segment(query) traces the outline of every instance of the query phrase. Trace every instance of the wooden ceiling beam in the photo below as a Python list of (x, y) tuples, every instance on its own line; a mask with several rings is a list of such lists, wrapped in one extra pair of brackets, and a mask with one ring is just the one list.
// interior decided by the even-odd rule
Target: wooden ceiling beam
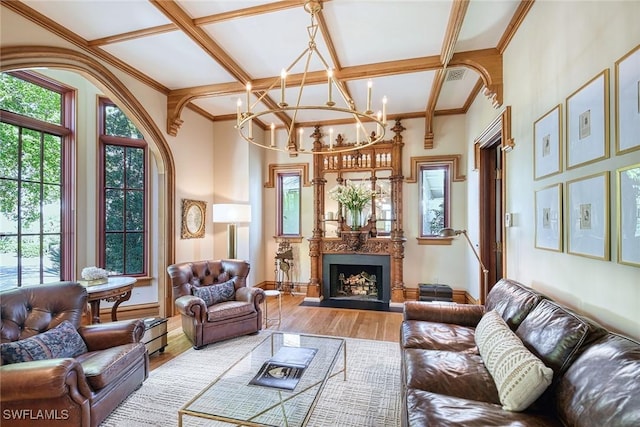
[(451, 10), (443, 43), (441, 50), (440, 59), (443, 67), (437, 71), (432, 83), (432, 87), (430, 93), (425, 112), (425, 124), (424, 149), (432, 149), (434, 144), (433, 121), (437, 103), (443, 86), (445, 81), (447, 66), (453, 54), (464, 20), (469, 4), (469, 0), (455, 0), (452, 4)]
[[(244, 86), (252, 80), (248, 73), (243, 69), (202, 29), (194, 24), (193, 20), (175, 1), (163, 0), (149, 0), (155, 6), (181, 30), (216, 61), (237, 80)], [(182, 109), (190, 99), (185, 102), (178, 102), (174, 99), (169, 98), (167, 105), (167, 133), (176, 137), (179, 128), (183, 122), (180, 117)], [(291, 120), (286, 114), (277, 113), (278, 118), (286, 124), (290, 124)], [(265, 96), (263, 100), (271, 108), (276, 105), (274, 101)], [(175, 108), (179, 106), (179, 110)]]

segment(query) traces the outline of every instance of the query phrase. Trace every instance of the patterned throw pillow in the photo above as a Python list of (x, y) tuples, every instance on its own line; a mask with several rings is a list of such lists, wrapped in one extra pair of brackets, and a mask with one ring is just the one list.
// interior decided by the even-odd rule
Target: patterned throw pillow
[(495, 382), (503, 409), (511, 411), (523, 411), (535, 401), (547, 388), (551, 383), (553, 375), (553, 370), (549, 368), (526, 348), (520, 339), (515, 335), (496, 311), (486, 312), (476, 327), (475, 338), (479, 352), (486, 367)]
[(4, 363), (8, 364), (32, 361), (58, 358), (75, 357), (88, 351), (86, 344), (75, 328), (70, 322), (65, 320), (57, 326), (49, 330), (26, 339), (0, 344), (0, 352)]
[(207, 307), (221, 302), (235, 300), (235, 287), (234, 280), (229, 280), (223, 283), (207, 286), (196, 288), (194, 288), (193, 294), (198, 297), (204, 300), (205, 304)]

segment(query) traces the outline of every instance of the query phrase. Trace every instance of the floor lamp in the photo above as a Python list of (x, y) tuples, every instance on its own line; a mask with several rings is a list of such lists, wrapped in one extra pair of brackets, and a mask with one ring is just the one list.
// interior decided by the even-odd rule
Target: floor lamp
[(236, 228), (238, 223), (247, 223), (251, 221), (251, 205), (235, 204), (214, 204), (212, 207), (214, 223), (223, 223), (227, 224), (227, 235), (228, 241), (227, 245), (228, 251), (227, 251), (229, 259), (235, 259), (237, 256), (237, 232)]
[(457, 236), (461, 234), (465, 237), (475, 256), (478, 261), (483, 272), (483, 288), (480, 297), (482, 303), (484, 299), (483, 293), (486, 292), (488, 284), (488, 275), (489, 271), (484, 265), (481, 260), (478, 253), (469, 238), (466, 230), (455, 230), (452, 228), (444, 228), (440, 230), (439, 235), (441, 237), (453, 237)]

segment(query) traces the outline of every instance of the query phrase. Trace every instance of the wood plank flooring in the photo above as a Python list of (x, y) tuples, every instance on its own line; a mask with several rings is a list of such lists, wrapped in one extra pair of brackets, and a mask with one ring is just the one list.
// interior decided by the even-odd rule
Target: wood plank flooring
[[(304, 299), (304, 295), (282, 295), (282, 321), (280, 326), (270, 321), (268, 329), (281, 331), (346, 337), (394, 342), (398, 342), (400, 326), (402, 321), (402, 314), (398, 312), (384, 312), (365, 310), (299, 306)], [(169, 318), (168, 325), (168, 344), (163, 353), (156, 353), (150, 357), (150, 368), (153, 370), (191, 348), (191, 344), (182, 332), (180, 315)], [(267, 298), (269, 317), (275, 316), (277, 312), (277, 298)]]

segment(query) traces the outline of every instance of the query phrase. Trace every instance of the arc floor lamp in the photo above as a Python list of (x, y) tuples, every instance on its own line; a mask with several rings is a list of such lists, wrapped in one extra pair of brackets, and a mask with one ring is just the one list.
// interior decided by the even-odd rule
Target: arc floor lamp
[(488, 274), (489, 272), (482, 262), (478, 253), (469, 238), (466, 230), (456, 230), (452, 228), (444, 228), (440, 230), (439, 235), (441, 237), (453, 237), (457, 236), (461, 234), (465, 237), (475, 256), (482, 270), (483, 274), (483, 288), (481, 292), (480, 298), (483, 303), (484, 297), (483, 292), (486, 292), (488, 284)]
[(228, 240), (227, 245), (228, 251), (227, 249), (228, 258), (233, 259), (237, 258), (237, 224), (242, 223), (247, 223), (251, 222), (251, 206), (247, 204), (214, 204), (212, 207), (214, 223), (223, 223), (227, 224), (227, 236)]

